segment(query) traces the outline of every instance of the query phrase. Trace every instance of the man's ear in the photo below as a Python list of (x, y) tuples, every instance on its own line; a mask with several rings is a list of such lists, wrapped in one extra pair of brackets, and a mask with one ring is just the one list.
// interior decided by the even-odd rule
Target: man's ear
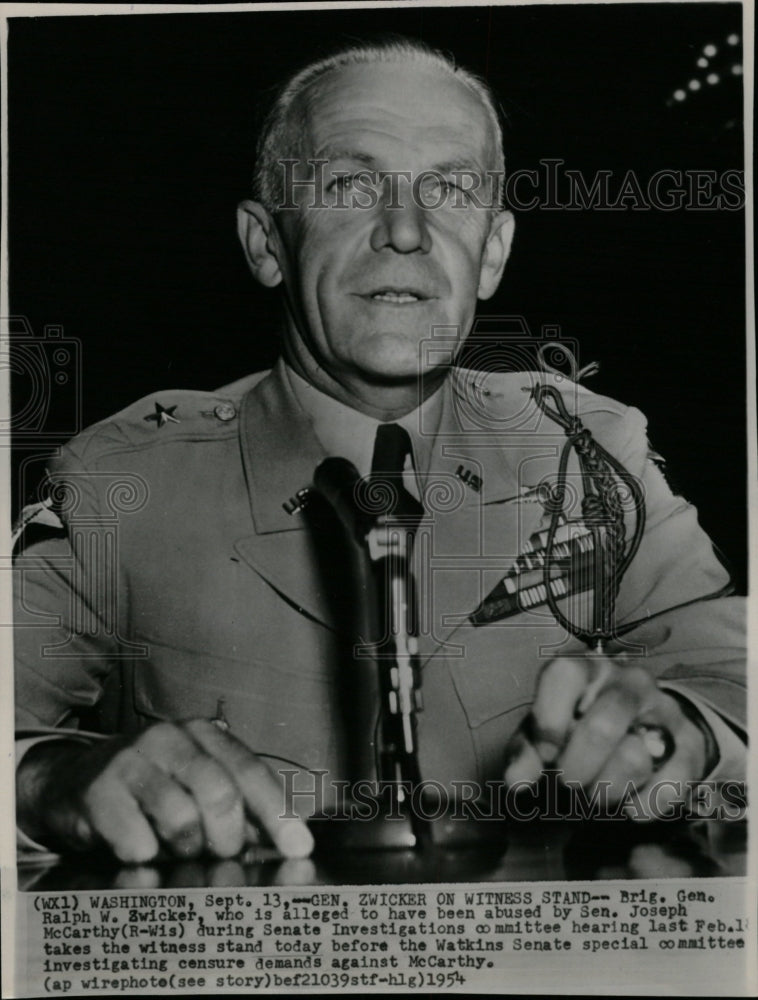
[(503, 210), (493, 217), (484, 250), (481, 263), (479, 284), (477, 294), (479, 299), (484, 300), (489, 299), (495, 292), (499, 284), (507, 261), (509, 257), (515, 229), (515, 220), (511, 211)]
[(238, 232), (249, 267), (256, 280), (266, 287), (276, 287), (282, 280), (282, 273), (278, 257), (278, 242), (276, 230), (270, 214), (260, 203), (250, 200), (246, 200), (240, 203), (237, 210)]

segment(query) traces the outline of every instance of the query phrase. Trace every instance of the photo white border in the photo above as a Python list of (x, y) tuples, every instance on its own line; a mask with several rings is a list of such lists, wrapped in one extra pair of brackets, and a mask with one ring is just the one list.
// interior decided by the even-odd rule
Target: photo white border
[[(15, 17), (51, 17), (225, 13), (268, 11), (313, 11), (380, 8), (493, 6), (548, 6), (543, 0), (493, 0), (486, 4), (464, 0), (369, 0), (365, 2), (347, 2), (200, 4), (120, 4), (4, 3), (0, 23), (0, 39), (2, 46), (2, 192), (2, 215), (0, 223), (0, 316), (8, 316), (8, 69), (7, 56), (8, 20)], [(758, 671), (758, 604), (755, 583), (758, 566), (758, 474), (754, 268), (753, 109), (754, 97), (754, 8), (752, 0), (743, 1), (745, 178), (746, 202), (746, 331), (748, 476), (749, 626), (749, 666)], [(14, 816), (15, 808), (12, 735), (13, 727), (12, 636), (8, 628), (0, 630), (0, 731), (4, 734), (0, 759), (0, 786), (6, 822), (0, 824), (0, 850), (2, 961), (1, 995), (14, 996), (15, 916), (16, 885)], [(3, 448), (4, 471), (0, 507), (3, 568), (7, 567), (10, 553), (10, 499), (9, 448)], [(753, 900), (758, 904), (758, 861), (756, 824), (750, 822), (748, 880)], [(0, 419), (7, 427), (10, 413), (9, 370), (0, 367)], [(758, 736), (758, 686), (753, 680), (748, 689), (750, 734)], [(10, 587), (0, 577), (0, 613), (3, 621), (11, 621)], [(754, 981), (745, 983), (744, 995), (752, 995), (758, 987), (755, 977), (758, 943), (754, 933), (749, 961)], [(657, 6), (663, 3), (708, 3), (712, 0), (635, 0), (635, 4)], [(749, 785), (755, 787), (758, 754), (749, 754)], [(585, 3), (628, 4), (630, 0), (584, 0)], [(539, 992), (561, 993), (561, 989), (538, 983)], [(640, 984), (639, 992), (654, 994), (655, 985)], [(561, 6), (578, 6), (573, 0), (555, 0)]]

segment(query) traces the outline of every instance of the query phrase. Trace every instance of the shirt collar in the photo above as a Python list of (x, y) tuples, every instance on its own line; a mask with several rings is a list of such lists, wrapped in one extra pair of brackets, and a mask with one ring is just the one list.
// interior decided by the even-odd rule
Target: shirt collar
[[(292, 392), (305, 413), (310, 417), (315, 435), (329, 457), (343, 457), (353, 463), (361, 476), (370, 475), (376, 431), (381, 421), (354, 409), (315, 388), (287, 365), (284, 370)], [(413, 463), (416, 474), (425, 478), (430, 468), (433, 445), (442, 415), (443, 393), (438, 389), (418, 407), (402, 417), (392, 422), (402, 426), (409, 432), (413, 453)]]

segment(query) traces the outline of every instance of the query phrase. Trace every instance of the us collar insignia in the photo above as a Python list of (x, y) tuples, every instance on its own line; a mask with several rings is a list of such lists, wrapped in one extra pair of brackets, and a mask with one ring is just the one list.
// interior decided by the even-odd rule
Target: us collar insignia
[(308, 503), (310, 490), (306, 487), (297, 491), (297, 493), (287, 501), (281, 505), (290, 516), (298, 513), (304, 509)]
[(483, 481), (481, 477), (477, 475), (471, 470), (459, 464), (456, 471), (456, 477), (476, 493), (481, 492)]

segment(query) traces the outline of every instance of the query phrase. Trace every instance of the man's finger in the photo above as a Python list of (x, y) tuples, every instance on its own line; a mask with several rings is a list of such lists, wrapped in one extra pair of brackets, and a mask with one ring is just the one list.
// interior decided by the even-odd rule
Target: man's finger
[(186, 791), (168, 774), (146, 756), (130, 748), (123, 751), (112, 763), (111, 768), (118, 779), (123, 781), (142, 811), (150, 820), (159, 837), (173, 853), (181, 857), (194, 857), (202, 850), (204, 842), (203, 826), (199, 809), (191, 794)]
[(155, 857), (159, 849), (159, 843), (150, 823), (125, 784), (109, 771), (105, 771), (94, 780), (84, 794), (82, 801), (87, 819), (93, 829), (110, 847), (116, 857), (125, 863), (138, 864), (147, 862)]
[(698, 777), (696, 753), (693, 740), (697, 738), (696, 727), (692, 726), (695, 732), (691, 740), (685, 725), (678, 730), (676, 737), (676, 747), (673, 755), (660, 770), (653, 772), (647, 783), (639, 789), (636, 801), (629, 802), (625, 811), (632, 819), (674, 819), (690, 810), (692, 793), (691, 782)]
[(504, 779), (509, 786), (519, 783), (538, 782), (544, 766), (544, 761), (533, 745), (522, 732), (517, 732), (510, 741), (506, 753), (506, 765)]
[(653, 775), (653, 760), (642, 738), (637, 735), (628, 734), (620, 742), (605, 763), (595, 782), (606, 782), (608, 787), (607, 801), (611, 804), (619, 801), (624, 795), (630, 784), (636, 787), (643, 786)]
[[(228, 857), (241, 851), (244, 838), (244, 823), (243, 804), (239, 788), (223, 763), (213, 757), (189, 734), (179, 727), (171, 724), (159, 724), (152, 727), (141, 736), (136, 748), (186, 789), (190, 793), (200, 819), (198, 832), (175, 823), (172, 832), (175, 837), (183, 832), (187, 843), (179, 841), (179, 853), (185, 856), (194, 856), (205, 846), (218, 857)], [(158, 812), (164, 823), (170, 820), (170, 814), (166, 808)], [(178, 809), (181, 803), (175, 794), (174, 803)], [(181, 811), (182, 818), (186, 818), (187, 808)]]
[(627, 801), (623, 811), (630, 818), (636, 821), (671, 820), (679, 817), (687, 806), (688, 790), (683, 778), (680, 763), (676, 762), (674, 767), (654, 774), (647, 784), (637, 790), (634, 797), (627, 796)]
[(556, 759), (567, 738), (574, 719), (575, 707), (587, 685), (589, 669), (587, 660), (575, 658), (558, 658), (547, 665), (540, 676), (532, 712), (532, 727), (530, 736), (543, 761), (547, 763)]
[(628, 729), (640, 710), (640, 697), (636, 691), (621, 683), (612, 683), (602, 690), (586, 713), (577, 723), (566, 747), (559, 760), (564, 779), (586, 784), (596, 777), (617, 747), (625, 738)]
[(244, 844), (244, 806), (238, 786), (225, 767), (217, 761), (203, 753), (198, 753), (189, 763), (178, 778), (193, 796), (199, 810), (205, 835), (205, 845), (216, 857), (227, 858), (239, 853)]
[(228, 770), (239, 787), (248, 810), (270, 837), (276, 847), (283, 856), (293, 858), (304, 857), (310, 854), (314, 845), (311, 833), (299, 817), (284, 815), (286, 811), (283, 787), (264, 763), (242, 743), (230, 734), (224, 732), (207, 720), (194, 720), (184, 725), (192, 738)]

